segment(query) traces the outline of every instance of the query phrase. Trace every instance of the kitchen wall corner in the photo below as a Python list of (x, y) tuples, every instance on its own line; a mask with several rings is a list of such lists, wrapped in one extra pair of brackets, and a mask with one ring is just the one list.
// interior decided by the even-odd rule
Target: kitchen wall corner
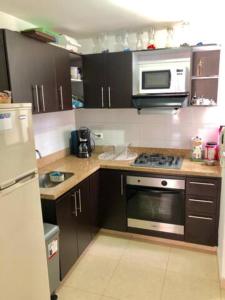
[(63, 112), (58, 112), (42, 114), (38, 115), (33, 115), (33, 127), (35, 142), (35, 146), (41, 153), (43, 157), (61, 150), (68, 148), (69, 146), (70, 135), (71, 131), (75, 129), (75, 118), (74, 111), (61, 111)]

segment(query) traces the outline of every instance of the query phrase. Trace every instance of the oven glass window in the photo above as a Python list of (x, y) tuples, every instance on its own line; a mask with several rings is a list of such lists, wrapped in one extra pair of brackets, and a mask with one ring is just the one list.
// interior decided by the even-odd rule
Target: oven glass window
[(165, 190), (141, 188), (140, 187), (137, 189), (133, 188), (129, 188), (128, 197), (128, 203), (127, 210), (128, 218), (151, 221), (166, 223), (181, 225), (185, 224), (184, 223), (184, 191)]
[(158, 71), (143, 71), (142, 74), (142, 89), (146, 90), (157, 89), (166, 89), (170, 88), (171, 82), (171, 71), (169, 70), (160, 70)]

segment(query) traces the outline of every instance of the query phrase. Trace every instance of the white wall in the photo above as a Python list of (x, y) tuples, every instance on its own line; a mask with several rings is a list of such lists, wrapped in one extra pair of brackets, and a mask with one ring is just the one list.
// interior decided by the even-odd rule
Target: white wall
[(17, 18), (13, 16), (0, 11), (0, 28), (2, 28), (12, 30), (19, 31), (35, 27), (34, 24), (32, 24)]
[[(42, 156), (45, 156), (63, 149), (69, 147), (69, 141), (70, 131), (75, 128), (75, 119), (73, 111), (67, 111), (65, 112), (60, 112), (52, 113), (37, 115), (33, 115), (33, 124), (35, 141), (35, 145), (37, 149), (41, 152)], [(24, 21), (13, 16), (0, 12), (0, 28), (3, 28), (12, 30), (19, 31), (30, 28), (34, 28), (35, 25)]]
[(35, 135), (35, 145), (37, 149), (41, 152), (42, 156), (45, 156), (63, 149), (69, 147), (69, 143), (70, 135), (71, 131), (75, 129), (75, 122), (74, 115), (73, 111), (65, 111), (61, 112), (42, 114), (33, 116), (33, 127)]
[(131, 143), (134, 146), (159, 147), (164, 148), (176, 148), (187, 149), (191, 147), (191, 138), (197, 135), (202, 137), (205, 142), (212, 141), (217, 141), (218, 135), (218, 129), (220, 124), (225, 124), (225, 121), (223, 111), (219, 108), (215, 107), (211, 108), (200, 108), (188, 107), (178, 111), (177, 115), (159, 114), (154, 114), (138, 115), (136, 109), (96, 109), (80, 110), (76, 112), (76, 123), (77, 127), (83, 126), (87, 126), (96, 132), (103, 132), (104, 140), (96, 140), (96, 144), (106, 144), (110, 145), (115, 144), (127, 144)]

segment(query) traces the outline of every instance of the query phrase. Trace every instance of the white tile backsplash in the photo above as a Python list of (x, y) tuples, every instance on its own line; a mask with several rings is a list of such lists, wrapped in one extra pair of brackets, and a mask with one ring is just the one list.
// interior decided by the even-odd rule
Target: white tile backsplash
[(46, 113), (48, 114), (33, 115), (33, 128), (35, 140), (35, 147), (41, 152), (42, 156), (45, 156), (69, 147), (70, 135), (71, 131), (75, 129), (75, 118), (74, 111), (63, 111), (65, 112)]
[(225, 115), (221, 107), (204, 108), (194, 107), (188, 107), (178, 111), (176, 115), (169, 114), (151, 113), (139, 115), (135, 109), (82, 109), (76, 111), (76, 127), (85, 126), (89, 127), (94, 131), (102, 132), (104, 137), (102, 140), (96, 139), (96, 145), (102, 145), (115, 144), (115, 145), (131, 143), (134, 146), (181, 148), (191, 148), (191, 138), (198, 135), (206, 142), (211, 141), (217, 141), (218, 131), (219, 124), (225, 124)]

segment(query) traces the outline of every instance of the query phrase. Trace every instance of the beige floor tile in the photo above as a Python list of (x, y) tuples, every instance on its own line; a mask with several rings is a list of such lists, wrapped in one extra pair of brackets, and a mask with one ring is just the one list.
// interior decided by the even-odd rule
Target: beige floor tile
[(221, 289), (221, 300), (225, 300), (225, 289)]
[(168, 267), (168, 271), (178, 272), (184, 275), (189, 275), (192, 277), (209, 279), (218, 281), (218, 270), (217, 259), (216, 255), (214, 255), (198, 252), (175, 248), (171, 248), (171, 254), (169, 258)]
[(87, 252), (88, 254), (97, 255), (101, 257), (107, 257), (114, 258), (116, 259), (120, 257), (126, 248), (128, 244), (129, 240), (125, 238), (103, 235), (98, 235), (96, 239)]
[(102, 293), (112, 274), (114, 270), (118, 263), (118, 259), (112, 259), (89, 254), (86, 254), (82, 259), (78, 265), (74, 268), (69, 277), (65, 280), (64, 285), (69, 286), (98, 294), (102, 294)]
[(165, 271), (162, 269), (156, 268), (144, 267), (132, 260), (131, 262), (121, 260), (113, 275), (104, 292), (104, 295), (123, 300), (148, 300), (152, 299), (156, 300), (160, 299), (160, 293), (162, 288)]
[(104, 296), (102, 296), (101, 300), (120, 300), (115, 298)]
[(216, 281), (207, 279), (199, 278), (199, 279), (188, 276), (185, 276), (180, 273), (171, 272), (167, 272), (163, 289), (161, 300), (220, 300), (220, 290), (219, 285)]
[(88, 292), (73, 288), (64, 286), (64, 287), (61, 288), (57, 294), (59, 299), (60, 300), (101, 300), (101, 295), (91, 294), (93, 293), (88, 293)]
[(152, 267), (166, 269), (169, 257), (170, 252), (170, 248), (169, 247), (153, 244), (146, 242), (132, 240), (132, 241), (129, 242), (128, 246), (123, 255), (122, 260), (126, 260), (137, 264), (147, 268)]

